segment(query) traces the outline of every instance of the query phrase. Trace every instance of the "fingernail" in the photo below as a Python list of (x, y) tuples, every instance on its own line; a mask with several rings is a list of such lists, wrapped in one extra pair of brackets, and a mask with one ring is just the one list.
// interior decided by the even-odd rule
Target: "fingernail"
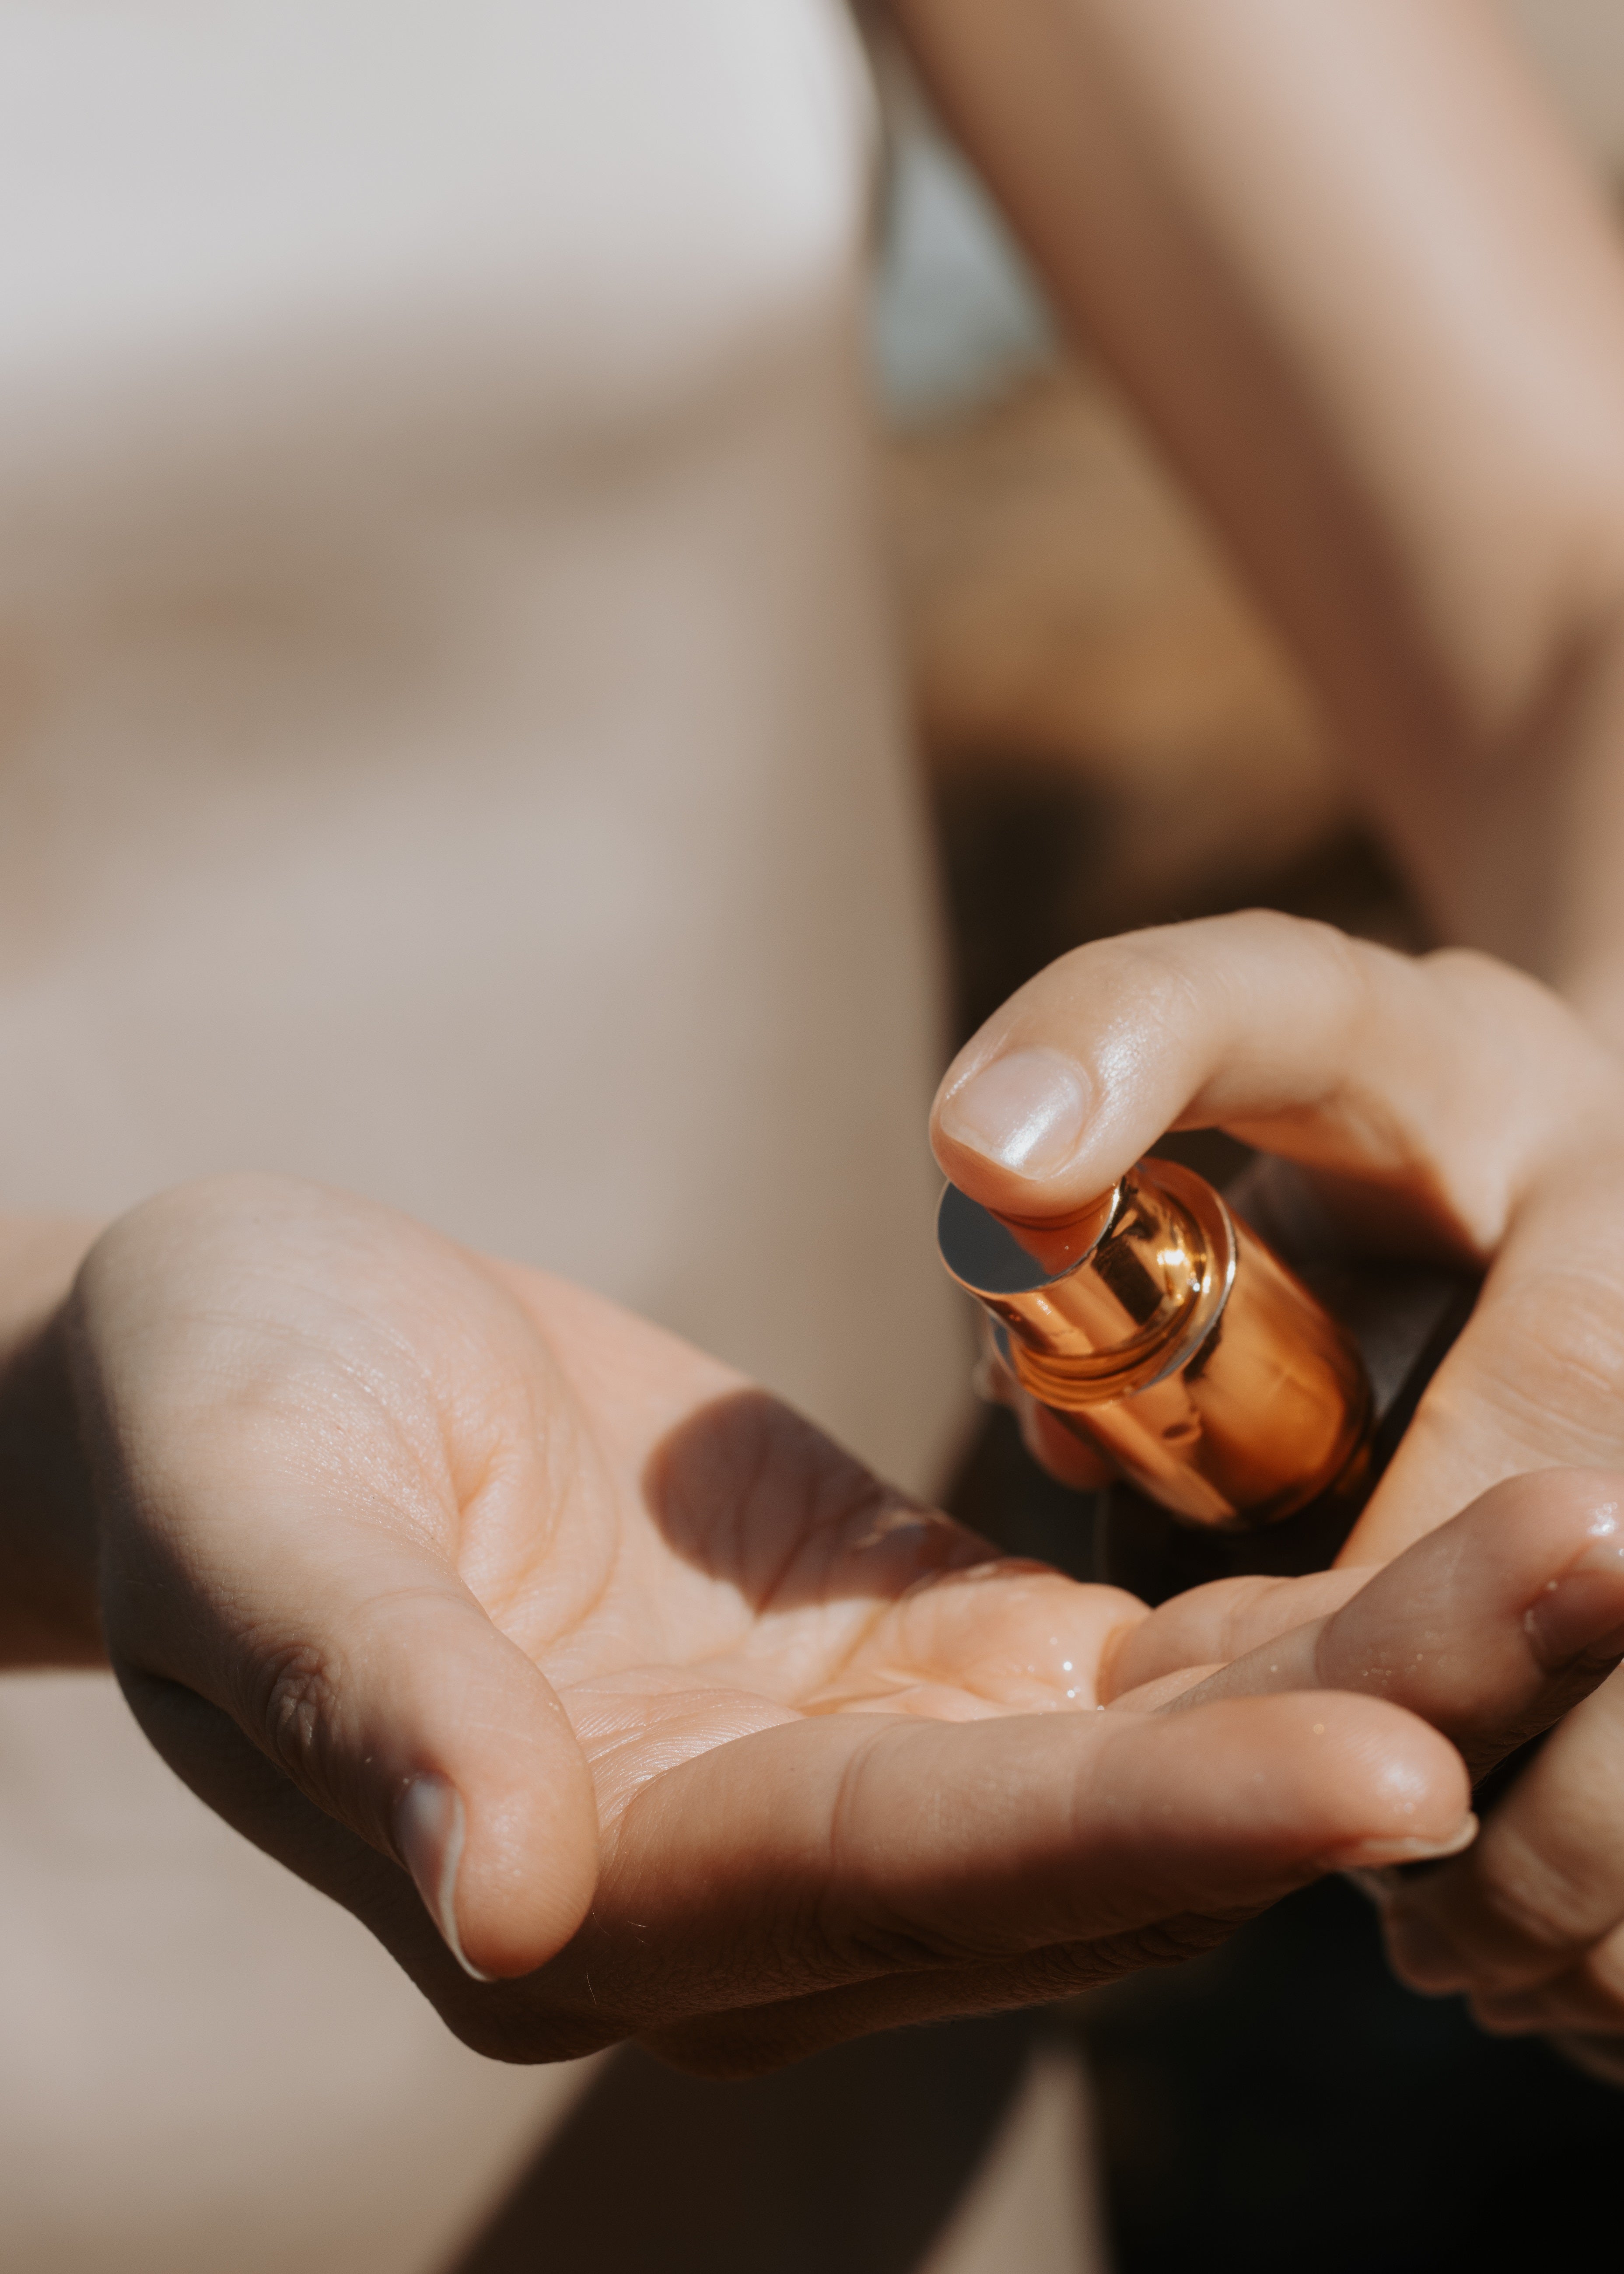
[(1080, 1143), (1091, 1101), (1091, 1085), (1075, 1063), (1047, 1047), (1037, 1046), (1011, 1051), (987, 1061), (951, 1093), (940, 1110), (939, 1126), (952, 1141), (1014, 1172), (1027, 1176), (1039, 1176), (1062, 1167)]
[(455, 1915), (456, 1880), (465, 1841), (465, 1811), (462, 1796), (447, 1778), (425, 1773), (411, 1780), (397, 1805), (394, 1827), (397, 1849), (432, 1919), (457, 1962), (472, 1979), (484, 1983), (495, 1979), (470, 1963), (462, 1946)]
[(1414, 1988), (1444, 1993), (1465, 1986), (1470, 1973), (1457, 1948), (1432, 1923), (1416, 1913), (1390, 1904), (1384, 1917), (1389, 1957), (1396, 1971)]
[(1442, 1841), (1432, 1841), (1415, 1835), (1391, 1835), (1351, 1842), (1326, 1861), (1326, 1866), (1355, 1877), (1377, 1901), (1376, 1889), (1387, 1884), (1374, 1876), (1389, 1867), (1439, 1861), (1455, 1856), (1472, 1843), (1478, 1828), (1477, 1818), (1469, 1811), (1456, 1830)]
[(1602, 1664), (1624, 1653), (1624, 1536), (1612, 1529), (1591, 1544), (1561, 1577), (1548, 1583), (1545, 1592), (1525, 1613), (1523, 1625), (1541, 1664), (1553, 1670), (1583, 1656)]

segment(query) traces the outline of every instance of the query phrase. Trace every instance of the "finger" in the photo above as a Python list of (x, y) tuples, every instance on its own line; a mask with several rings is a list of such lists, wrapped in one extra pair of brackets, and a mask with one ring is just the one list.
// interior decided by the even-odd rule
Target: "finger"
[(1019, 1419), (1022, 1439), (1029, 1453), (1055, 1480), (1078, 1492), (1097, 1490), (1109, 1482), (1115, 1472), (1102, 1456), (1068, 1428), (1062, 1418), (1041, 1404), (1022, 1387), (1011, 1400)]
[(1197, 1910), (1234, 1916), (1349, 1857), (1406, 1858), (1453, 1848), (1468, 1823), (1466, 1776), (1455, 1750), (1416, 1720), (1375, 1699), (1275, 1698), (1237, 1700), (1169, 1719), (1124, 1713), (1056, 1714), (946, 1724), (849, 1715), (804, 1721), (723, 1745), (655, 1781), (628, 1807), (602, 1874), (590, 1919), (570, 1950), (539, 1978), (553, 2002), (588, 2010), (610, 1997), (634, 2033), (708, 2013), (906, 1975), (1023, 1961), (1056, 1944), (1130, 1935)]
[(1556, 1730), (1487, 1818), (1477, 1853), (1393, 1890), (1385, 1912), (1389, 1949), (1395, 1969), (1414, 1986), (1432, 1991), (1470, 1990), (1480, 1996), (1501, 1995), (1553, 1981), (1567, 1972), (1624, 1921), (1624, 1678), (1615, 1674)]
[(1101, 1696), (1108, 1703), (1150, 1684), (1198, 1668), (1224, 1667), (1299, 1627), (1338, 1610), (1369, 1581), (1365, 1570), (1337, 1570), (1290, 1578), (1256, 1575), (1204, 1584), (1168, 1600), (1135, 1625), (1122, 1627), (1101, 1674)]
[(1187, 1691), (1180, 1706), (1277, 1690), (1325, 1689), (1368, 1692), (1402, 1706), (1451, 1738), (1476, 1775), (1554, 1722), (1604, 1680), (1624, 1652), (1624, 1479), (1555, 1471), (1507, 1481), (1379, 1571), (1341, 1608), (1267, 1642)]
[(1624, 1931), (1615, 1930), (1567, 1970), (1532, 1988), (1476, 1993), (1471, 1999), (1473, 2015), (1484, 2028), (1498, 2035), (1565, 2032), (1603, 2033), (1617, 2037), (1617, 2052), (1624, 2056)]
[(184, 1722), (172, 1712), (174, 1692), (220, 1707), (303, 1796), (406, 1868), (451, 1952), (472, 1976), (490, 1977), (529, 1973), (566, 1943), (590, 1901), (598, 1841), (590, 1780), (566, 1717), (545, 1679), (453, 1579), (402, 1559), (393, 1570), (374, 1555), (365, 1579), (349, 1593), (333, 1568), (304, 1570), (312, 1600), (274, 1624), (261, 1613), (257, 1647), (223, 1679), (206, 1669), (189, 1685), (115, 1651), (115, 1669), (138, 1720), (184, 1780), (197, 1784)]
[(1356, 1565), (1384, 1561), (1500, 1478), (1555, 1464), (1624, 1468), (1624, 1149), (1609, 1148), (1541, 1180), (1519, 1207), (1465, 1329), (1431, 1382), (1388, 1470), (1341, 1553), (1340, 1562)]
[(985, 1346), (975, 1370), (974, 1387), (984, 1401), (1004, 1407), (1015, 1416), (1023, 1442), (1033, 1457), (1059, 1481), (1079, 1491), (1097, 1489), (1108, 1483), (1114, 1473), (1109, 1465), (1094, 1448), (1075, 1434), (1057, 1414), (1039, 1404), (1007, 1367), (992, 1345)]
[[(310, 1802), (410, 1870), (447, 1945), (474, 1972), (525, 1973), (568, 1941), (591, 1896), (598, 1841), (590, 1777), (567, 1718), (535, 1664), (498, 1629), (458, 1575), (455, 1559), (463, 1523), (499, 1492), (530, 1498), (532, 1523), (549, 1505), (538, 1455), (528, 1471), (514, 1450), (546, 1442), (548, 1413), (504, 1411), (497, 1395), (460, 1430), (458, 1472), (432, 1402), (396, 1389), (417, 1380), (390, 1334), (388, 1263), (410, 1239), (417, 1298), (478, 1333), (492, 1379), (523, 1408), (535, 1359), (523, 1316), (498, 1286), (481, 1287), (456, 1250), (387, 1216), (376, 1274), (380, 1328), (358, 1327), (342, 1304), (312, 1320), (317, 1259), (303, 1257), (302, 1195), (271, 1185), (264, 1206), (289, 1208), (277, 1253), (286, 1280), (267, 1278), (263, 1220), (244, 1254), (233, 1250), (241, 1201), (226, 1206), (201, 1299), (162, 1310), (139, 1291), (161, 1201), (125, 1220), (93, 1254), (80, 1280), (81, 1354), (94, 1342), (80, 1380), (102, 1510), (104, 1615), (111, 1658), (134, 1708), (183, 1777), (192, 1773), (173, 1715), (160, 1734), (157, 1701), (178, 1688), (222, 1712)], [(234, 1329), (229, 1306), (252, 1286), (251, 1323)], [(186, 1202), (195, 1248), (200, 1204)]]
[(1031, 1220), (1065, 1216), (1096, 1200), (1167, 1129), (1214, 1125), (1347, 1183), (1372, 1208), (1462, 1254), (1485, 1258), (1498, 1242), (1532, 1163), (1572, 1145), (1580, 1126), (1614, 1126), (1624, 1077), (1598, 1043), (1538, 984), (1486, 959), (1454, 952), (1416, 960), (1297, 919), (1259, 912), (1129, 934), (1075, 951), (1029, 981), (957, 1057), (937, 1093), (932, 1140), (944, 1172), (988, 1207)]
[(1107, 1188), (1164, 1129), (1215, 1124), (1312, 1169), (1342, 1215), (1395, 1239), (1485, 1262), (1505, 1242), (1473, 1317), (1425, 1397), (1401, 1450), (1340, 1560), (1381, 1562), (1499, 1479), (1547, 1464), (1624, 1464), (1624, 1151), (1615, 1139), (1624, 1116), (1624, 1081), (1616, 1064), (1545, 990), (1489, 960), (1455, 953), (1410, 960), (1312, 924), (1257, 913), (1128, 935), (1064, 957), (1019, 992), (956, 1058), (936, 1098), (932, 1140), (947, 1174), (989, 1206), (1033, 1219), (1073, 1211)]
[(144, 1728), (167, 1760), (184, 1764), (185, 1781), (226, 1823), (317, 1890), (350, 1912), (374, 1934), (454, 2032), (474, 2050), (492, 2059), (529, 2061), (565, 2059), (598, 2050), (622, 2034), (606, 2014), (553, 2014), (519, 1982), (480, 1982), (456, 1962), (405, 1869), (308, 1799), (222, 1711), (176, 1685), (144, 1684), (140, 1712)]

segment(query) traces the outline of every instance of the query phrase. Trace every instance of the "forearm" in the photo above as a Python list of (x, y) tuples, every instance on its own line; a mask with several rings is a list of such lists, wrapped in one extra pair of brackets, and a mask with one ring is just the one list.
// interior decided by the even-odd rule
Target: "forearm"
[(941, 102), (1034, 251), (1063, 307), (1117, 373), (1208, 506), (1317, 684), (1361, 786), (1443, 936), (1489, 947), (1558, 983), (1624, 1035), (1624, 795), (1616, 786), (1624, 765), (1624, 259), (1608, 212), (1483, 10), (1455, 0), (895, 0), (896, 11)]
[(101, 1664), (104, 1660), (95, 1600), (94, 1536), (87, 1471), (74, 1410), (64, 1322), (64, 1306), (79, 1262), (99, 1227), (86, 1219), (0, 1219), (0, 1667)]

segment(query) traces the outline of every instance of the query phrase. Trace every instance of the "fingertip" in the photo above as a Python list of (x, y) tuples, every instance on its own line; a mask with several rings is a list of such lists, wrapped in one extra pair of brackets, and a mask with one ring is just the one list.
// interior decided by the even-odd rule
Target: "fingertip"
[(462, 1969), (477, 1982), (517, 1978), (543, 1966), (568, 1944), (588, 1915), (596, 1885), (598, 1844), (589, 1779), (583, 1794), (568, 1763), (559, 1764), (543, 1788), (503, 1803), (500, 1796), (476, 1796), (471, 1804), (451, 1778), (437, 1771), (420, 1772), (409, 1781), (396, 1806), (393, 1826), (395, 1848), (441, 1938)]
[(557, 1726), (546, 1733), (552, 1741), (530, 1745), (530, 1758), (501, 1787), (488, 1787), (476, 1797), (459, 1895), (458, 1916), (463, 1949), (481, 1972), (507, 1979), (532, 1972), (563, 1950), (586, 1919), (595, 1895), (599, 1865), (598, 1820), (590, 1772), (563, 1713), (555, 1708)]
[(1546, 1672), (1605, 1641), (1624, 1620), (1624, 1478), (1599, 1469), (1537, 1469), (1501, 1480), (1377, 1570), (1332, 1623), (1327, 1642), (1350, 1651), (1354, 1663), (1369, 1651), (1369, 1630), (1387, 1634), (1409, 1623), (1436, 1627), (1442, 1618), (1462, 1634), (1468, 1618), (1485, 1634), (1507, 1635), (1517, 1621)]
[(1363, 1688), (1373, 1668), (1388, 1692), (1455, 1736), (1478, 1742), (1506, 1733), (1533, 1734), (1528, 1717), (1546, 1698), (1554, 1712), (1575, 1701), (1568, 1690), (1550, 1690), (1552, 1676), (1600, 1675), (1624, 1653), (1624, 1480), (1605, 1472), (1545, 1470), (1503, 1480), (1372, 1576), (1328, 1624), (1316, 1662), (1322, 1679)]
[(1541, 1593), (1524, 1612), (1522, 1624), (1537, 1661), (1546, 1673), (1563, 1672), (1582, 1661), (1601, 1674), (1624, 1656), (1624, 1535), (1612, 1531), (1592, 1538), (1560, 1574), (1546, 1581)]
[(1624, 1533), (1624, 1475), (1606, 1470), (1578, 1466), (1553, 1466), (1531, 1470), (1502, 1479), (1478, 1495), (1464, 1514), (1488, 1510), (1512, 1523), (1534, 1523), (1547, 1540), (1552, 1521), (1561, 1521), (1592, 1537)]
[(1260, 1820), (1279, 1824), (1322, 1871), (1456, 1851), (1472, 1837), (1470, 1777), (1463, 1759), (1447, 1739), (1409, 1711), (1382, 1699), (1348, 1692), (1310, 1690), (1214, 1701), (1186, 1709), (1184, 1721), (1224, 1716), (1214, 1724), (1237, 1758), (1246, 1753)]
[(1381, 1834), (1364, 1836), (1328, 1852), (1324, 1859), (1326, 1867), (1361, 1876), (1407, 1865), (1445, 1861), (1461, 1854), (1477, 1840), (1480, 1819), (1469, 1809), (1463, 1811), (1453, 1830), (1436, 1837), (1419, 1833)]
[(557, 1694), (531, 1659), (458, 1588), (415, 1597), (391, 1624), (389, 1652), (378, 1653), (380, 1670), (351, 1738), (380, 1802), (376, 1817), (448, 1949), (466, 1973), (477, 1981), (515, 1977), (532, 1972), (568, 1944), (590, 1908), (598, 1864), (598, 1815), (590, 1771)]
[(1350, 1779), (1365, 1777), (1370, 1802), (1402, 1820), (1398, 1828), (1431, 1841), (1455, 1837), (1468, 1808), (1470, 1788), (1467, 1766), (1449, 1739), (1416, 1713), (1384, 1698), (1346, 1692), (1310, 1692), (1300, 1701), (1312, 1712), (1313, 1724), (1324, 1720)]
[(950, 1070), (936, 1099), (931, 1123), (932, 1144), (945, 1174), (983, 1204), (1008, 1213), (1043, 1216), (1054, 1210), (1053, 1188), (1063, 1183), (1083, 1146), (1094, 1100), (1094, 1084), (1078, 1058), (1046, 1043), (1007, 1043)]

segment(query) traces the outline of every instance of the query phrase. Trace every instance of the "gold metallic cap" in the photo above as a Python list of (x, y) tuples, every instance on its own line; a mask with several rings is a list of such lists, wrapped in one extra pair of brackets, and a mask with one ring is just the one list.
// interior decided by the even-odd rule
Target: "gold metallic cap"
[(1019, 1348), (1019, 1377), (1042, 1401), (1065, 1409), (1113, 1398), (1147, 1386), (1188, 1362), (1222, 1311), (1234, 1276), (1237, 1249), (1233, 1224), (1221, 1199), (1204, 1181), (1169, 1163), (1139, 1166), (1078, 1215), (1057, 1223), (1027, 1224), (998, 1216), (950, 1183), (938, 1210), (938, 1245), (947, 1271), (1002, 1324)]

